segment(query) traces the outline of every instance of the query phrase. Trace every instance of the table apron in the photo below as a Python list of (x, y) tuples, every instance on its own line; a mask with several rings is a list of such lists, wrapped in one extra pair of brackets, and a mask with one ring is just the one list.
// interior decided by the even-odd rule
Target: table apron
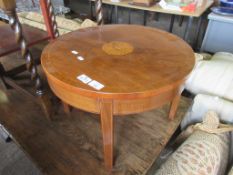
[[(179, 92), (179, 86), (173, 88), (150, 97), (139, 98), (133, 99), (112, 99), (113, 105), (113, 114), (116, 115), (124, 115), (138, 113), (154, 109), (160, 107), (165, 104), (170, 103)], [(56, 95), (58, 97), (64, 102), (76, 108), (89, 112), (93, 113), (100, 114), (101, 102), (105, 99), (87, 97), (79, 94), (76, 92), (70, 91), (61, 86), (60, 86), (53, 82), (49, 81), (48, 81), (50, 86), (52, 90)]]

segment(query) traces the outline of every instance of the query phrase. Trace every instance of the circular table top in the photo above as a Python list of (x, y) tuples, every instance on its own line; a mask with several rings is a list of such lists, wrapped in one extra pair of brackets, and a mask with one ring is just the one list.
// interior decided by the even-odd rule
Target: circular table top
[[(142, 97), (151, 96), (169, 88), (176, 87), (182, 83), (186, 77), (191, 71), (194, 65), (194, 54), (192, 48), (181, 39), (169, 33), (153, 28), (134, 25), (104, 25), (104, 26), (82, 29), (62, 36), (49, 44), (44, 50), (42, 56), (42, 66), (49, 80), (51, 79), (67, 89), (84, 95), (96, 97), (107, 98)], [(95, 83), (89, 80), (95, 80)]]

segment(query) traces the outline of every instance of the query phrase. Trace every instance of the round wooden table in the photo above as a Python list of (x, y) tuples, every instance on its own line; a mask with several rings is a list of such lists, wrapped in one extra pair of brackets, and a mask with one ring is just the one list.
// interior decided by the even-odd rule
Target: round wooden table
[(111, 171), (113, 164), (113, 115), (122, 115), (142, 112), (156, 108), (171, 102), (171, 106), (169, 114), (170, 119), (174, 118), (177, 108), (180, 96), (180, 89), (187, 76), (191, 71), (194, 65), (194, 54), (192, 49), (181, 39), (169, 33), (156, 29), (147, 27), (132, 25), (104, 25), (104, 26), (82, 29), (62, 36), (49, 44), (44, 50), (42, 56), (42, 66), (45, 72), (50, 86), (53, 91), (64, 103), (89, 112), (100, 114), (103, 139), (105, 166)]

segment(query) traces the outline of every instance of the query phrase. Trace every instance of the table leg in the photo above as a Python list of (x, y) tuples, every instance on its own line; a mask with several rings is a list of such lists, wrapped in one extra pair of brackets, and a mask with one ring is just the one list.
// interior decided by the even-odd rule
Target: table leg
[(113, 162), (113, 104), (111, 100), (103, 100), (101, 103), (101, 124), (103, 139), (104, 157), (105, 165), (106, 169), (111, 171), (112, 170)]
[(110, 17), (109, 22), (110, 23), (112, 23), (113, 16), (114, 6), (111, 5), (110, 10), (109, 19)]
[(196, 50), (197, 49), (198, 41), (200, 30), (202, 23), (202, 16), (200, 16), (198, 20), (198, 22), (195, 34), (193, 48)]
[(115, 6), (115, 24), (119, 23), (118, 22), (118, 6)]
[(159, 21), (159, 16), (160, 18), (159, 14), (160, 15), (159, 13), (155, 13), (155, 21)]
[(188, 41), (189, 33), (192, 26), (193, 21), (193, 17), (189, 17), (187, 25), (185, 31), (184, 35), (184, 39), (187, 43)]
[(148, 11), (144, 10), (144, 14), (143, 25), (146, 26), (147, 20), (147, 12)]
[(90, 12), (90, 16), (92, 20), (94, 18), (93, 13), (93, 5), (92, 0), (89, 0)]
[(66, 103), (62, 101), (64, 112), (68, 115), (70, 115), (71, 111), (71, 107)]
[(179, 21), (179, 26), (181, 27), (183, 23), (184, 17), (185, 16), (180, 16)]
[(175, 15), (172, 15), (171, 18), (169, 29), (169, 32), (172, 33), (174, 23), (175, 17)]
[(128, 11), (128, 24), (131, 24), (131, 8), (129, 8)]
[(179, 104), (179, 102), (181, 95), (180, 91), (179, 90), (178, 92), (174, 98), (171, 103), (169, 114), (169, 119), (172, 120), (173, 120), (176, 114), (177, 109)]

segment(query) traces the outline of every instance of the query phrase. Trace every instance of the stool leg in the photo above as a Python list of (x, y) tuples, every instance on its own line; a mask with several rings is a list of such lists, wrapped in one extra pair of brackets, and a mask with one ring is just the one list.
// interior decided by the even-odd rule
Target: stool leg
[(104, 155), (105, 166), (107, 170), (111, 171), (113, 166), (113, 104), (111, 100), (101, 101), (101, 123), (103, 139)]

